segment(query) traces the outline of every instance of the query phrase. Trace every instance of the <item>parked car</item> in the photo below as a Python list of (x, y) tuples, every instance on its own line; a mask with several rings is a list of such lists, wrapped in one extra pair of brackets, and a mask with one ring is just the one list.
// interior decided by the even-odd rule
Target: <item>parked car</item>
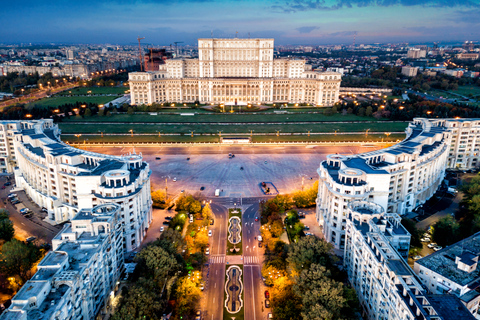
[(185, 160), (189, 161), (190, 159), (190, 157), (189, 157)]
[(18, 195), (14, 193), (10, 193), (7, 197), (8, 198), (16, 197)]
[(273, 314), (272, 313), (268, 313), (268, 315), (267, 319), (273, 319)]
[(200, 191), (202, 191), (206, 188), (203, 186), (201, 188), (200, 186)]
[(259, 218), (257, 217), (255, 217), (255, 221), (258, 222), (259, 220)]
[(22, 214), (25, 214), (29, 212), (30, 210), (27, 208), (23, 208), (18, 211)]
[(11, 202), (11, 203), (15, 205), (16, 204), (22, 203), (18, 200), (18, 199)]
[(47, 213), (48, 211), (44, 206), (43, 208), (42, 206), (41, 211)]
[(30, 238), (29, 236), (26, 240), (26, 242), (31, 242), (37, 239), (35, 238), (37, 237), (32, 236)]
[(168, 221), (163, 221), (164, 226), (165, 225), (169, 225), (171, 223)]
[(160, 232), (163, 232), (164, 231), (164, 227), (163, 226), (160, 228)]
[(240, 170), (244, 170), (244, 167), (242, 166), (241, 165)]
[(157, 160), (161, 160), (161, 158), (159, 157), (154, 158)]
[(435, 243), (431, 243), (427, 245), (427, 247), (432, 249), (438, 245)]
[(304, 226), (304, 230), (309, 230), (310, 229), (309, 226)]
[(27, 213), (23, 216), (26, 218), (31, 218), (33, 215), (33, 213), (31, 212)]
[(422, 242), (430, 242), (431, 241), (430, 238), (423, 238), (419, 240)]
[(264, 293), (266, 299), (269, 299), (270, 298), (269, 293), (268, 289), (267, 291), (266, 289)]
[(415, 260), (417, 260), (422, 258), (422, 256), (421, 255), (417, 255), (412, 258)]
[(209, 248), (207, 247), (205, 251), (205, 254), (208, 255), (210, 254)]
[(432, 249), (435, 251), (438, 251), (444, 248), (441, 246), (436, 246)]
[(270, 308), (270, 303), (268, 299), (266, 299), (265, 302), (265, 308)]
[(4, 186), (9, 186), (13, 184), (9, 181), (8, 181), (4, 183)]
[(262, 242), (258, 242), (258, 247), (262, 247)]
[(208, 236), (212, 236), (212, 230), (209, 230), (208, 235)]
[(303, 214), (301, 215), (299, 215), (299, 219), (305, 219), (305, 215)]
[(170, 221), (174, 218), (172, 216), (167, 216), (166, 215), (165, 220), (168, 220)]
[(177, 180), (176, 176), (175, 178), (174, 176), (173, 181), (176, 182)]
[(210, 225), (214, 225), (214, 219), (211, 219), (210, 221)]

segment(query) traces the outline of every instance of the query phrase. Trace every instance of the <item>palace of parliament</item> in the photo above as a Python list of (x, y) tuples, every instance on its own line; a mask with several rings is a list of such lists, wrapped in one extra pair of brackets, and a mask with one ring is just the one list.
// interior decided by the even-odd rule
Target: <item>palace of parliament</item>
[(132, 105), (172, 102), (181, 103), (209, 103), (233, 105), (242, 105), (262, 103), (304, 103), (319, 106), (330, 106), (338, 101), (341, 78), (341, 74), (333, 72), (319, 72), (315, 71), (301, 59), (273, 59), (274, 39), (235, 39), (198, 39), (198, 59), (190, 59), (180, 58), (166, 60), (165, 64), (160, 65), (158, 71), (134, 72), (129, 74), (131, 101)]

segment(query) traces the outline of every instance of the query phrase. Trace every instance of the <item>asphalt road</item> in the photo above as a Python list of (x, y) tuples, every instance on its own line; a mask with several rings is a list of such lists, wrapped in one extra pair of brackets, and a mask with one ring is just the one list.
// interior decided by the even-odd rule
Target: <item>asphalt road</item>
[(202, 319), (223, 319), (224, 302), (225, 270), (226, 263), (225, 265), (227, 230), (227, 225), (228, 211), (225, 206), (212, 202), (211, 206), (214, 216), (214, 225), (208, 227), (212, 231), (212, 235), (209, 240), (210, 252), (208, 267), (207, 283), (204, 293), (206, 299), (205, 302)]

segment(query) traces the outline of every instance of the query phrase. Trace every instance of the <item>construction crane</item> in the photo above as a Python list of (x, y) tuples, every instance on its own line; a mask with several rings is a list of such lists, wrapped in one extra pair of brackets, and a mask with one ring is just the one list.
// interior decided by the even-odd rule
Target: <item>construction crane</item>
[(176, 57), (178, 57), (178, 53), (177, 44), (181, 43), (185, 43), (183, 42), (174, 42), (175, 46), (175, 51)]
[(140, 61), (141, 71), (143, 71), (143, 60), (141, 50), (141, 40), (146, 38), (144, 37), (138, 37), (137, 40), (138, 40), (139, 48), (139, 57)]

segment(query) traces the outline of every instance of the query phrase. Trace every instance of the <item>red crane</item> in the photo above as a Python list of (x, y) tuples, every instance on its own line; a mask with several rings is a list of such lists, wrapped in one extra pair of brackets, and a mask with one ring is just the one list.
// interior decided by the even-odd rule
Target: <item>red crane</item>
[(143, 71), (143, 60), (141, 50), (141, 45), (140, 41), (143, 39), (145, 39), (145, 37), (139, 37), (137, 38), (139, 45), (139, 55), (140, 61), (141, 71)]

